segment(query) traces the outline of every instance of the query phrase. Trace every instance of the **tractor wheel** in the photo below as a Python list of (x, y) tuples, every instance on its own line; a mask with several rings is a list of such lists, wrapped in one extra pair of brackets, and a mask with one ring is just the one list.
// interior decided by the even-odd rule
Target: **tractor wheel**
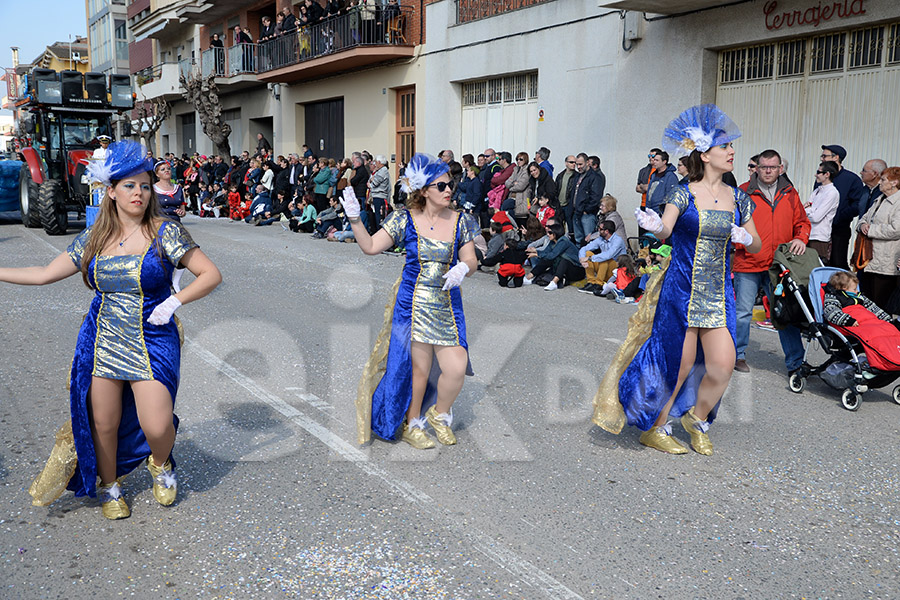
[(20, 171), (19, 182), (19, 193), (20, 207), (23, 224), (27, 228), (36, 228), (41, 227), (40, 215), (37, 206), (39, 191), (39, 186), (34, 182), (27, 164), (23, 164)]
[(57, 180), (48, 180), (41, 184), (37, 202), (43, 228), (48, 235), (65, 235), (68, 227), (68, 213), (66, 207), (65, 199), (61, 183)]

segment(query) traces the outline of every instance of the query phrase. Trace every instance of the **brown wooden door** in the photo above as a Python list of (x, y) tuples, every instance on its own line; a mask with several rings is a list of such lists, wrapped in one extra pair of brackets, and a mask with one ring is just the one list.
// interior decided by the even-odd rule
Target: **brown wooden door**
[(397, 104), (396, 143), (397, 161), (408, 162), (415, 152), (415, 86), (397, 90)]

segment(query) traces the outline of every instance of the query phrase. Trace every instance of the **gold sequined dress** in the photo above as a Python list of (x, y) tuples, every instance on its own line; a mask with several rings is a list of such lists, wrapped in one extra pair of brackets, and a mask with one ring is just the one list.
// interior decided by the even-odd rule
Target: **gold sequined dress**
[[(454, 240), (448, 241), (434, 240), (420, 230), (406, 208), (393, 211), (381, 225), (395, 242), (406, 249), (406, 260), (402, 274), (391, 293), (391, 301), (386, 308), (384, 325), (362, 376), (357, 396), (357, 430), (360, 443), (367, 441), (371, 432), (385, 439), (394, 439), (408, 407), (412, 394), (411, 341), (439, 346), (461, 346), (467, 349), (466, 328), (460, 287), (445, 291), (443, 275), (458, 262), (459, 249), (474, 239), (481, 230), (473, 215), (457, 212)], [(432, 361), (435, 369), (438, 361)]]
[[(57, 444), (44, 471), (33, 483), (31, 491), (35, 504), (42, 505), (53, 501), (67, 487), (78, 495), (96, 496), (96, 459), (90, 425), (88, 392), (93, 377), (129, 381), (156, 380), (166, 385), (174, 404), (180, 373), (180, 339), (176, 319), (160, 326), (149, 324), (147, 319), (156, 307), (171, 295), (171, 275), (186, 252), (197, 246), (181, 223), (165, 221), (159, 227), (156, 240), (139, 255), (99, 256), (92, 259), (88, 272), (88, 279), (95, 295), (78, 335), (70, 382), (71, 435), (65, 426), (57, 436)], [(117, 455), (117, 477), (127, 474), (149, 456), (150, 450), (139, 424), (130, 385), (124, 385)], [(79, 269), (91, 231), (89, 227), (76, 237), (68, 249), (68, 255)], [(76, 461), (59, 458), (71, 455), (69, 443), (74, 444)]]
[[(675, 187), (666, 198), (666, 203), (678, 207), (679, 215), (670, 238), (672, 253), (665, 269), (651, 276), (640, 301), (638, 311), (630, 321), (628, 335), (609, 368), (594, 399), (594, 423), (613, 433), (619, 433), (626, 422), (645, 431), (650, 428), (671, 396), (677, 382), (686, 330), (690, 328), (727, 328), (734, 339), (735, 303), (731, 277), (731, 224), (744, 225), (750, 220), (754, 207), (748, 195), (739, 189), (734, 189), (734, 210), (699, 210), (687, 184)], [(676, 419), (696, 404), (696, 390), (705, 371), (702, 347), (698, 344), (695, 365), (675, 399), (670, 415)], [(711, 422), (715, 417), (715, 409), (708, 418)]]

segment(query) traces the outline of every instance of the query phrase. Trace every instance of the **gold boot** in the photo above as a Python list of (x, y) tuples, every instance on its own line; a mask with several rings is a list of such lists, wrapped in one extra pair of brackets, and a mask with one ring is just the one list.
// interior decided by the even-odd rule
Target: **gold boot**
[(639, 439), (640, 443), (646, 446), (671, 454), (686, 454), (689, 450), (676, 439), (672, 435), (671, 426), (667, 423), (666, 425), (653, 427), (641, 435)]
[(426, 421), (424, 418), (415, 419), (410, 423), (404, 423), (402, 433), (402, 440), (417, 449), (429, 449), (435, 447), (435, 442), (426, 432), (424, 428)]
[(118, 479), (111, 484), (106, 486), (100, 485), (97, 490), (101, 503), (102, 514), (106, 518), (112, 520), (124, 519), (130, 516), (130, 510), (122, 495)]
[(159, 504), (164, 506), (168, 506), (175, 502), (177, 492), (177, 481), (175, 473), (172, 467), (171, 462), (167, 459), (163, 466), (158, 466), (154, 465), (152, 456), (147, 458), (147, 467), (153, 478), (153, 495)]
[(437, 438), (440, 443), (444, 445), (455, 445), (457, 440), (451, 428), (452, 422), (452, 413), (437, 413), (436, 406), (432, 405), (426, 413), (427, 420), (434, 430)]
[(691, 446), (695, 452), (704, 455), (709, 456), (713, 454), (713, 448), (710, 440), (706, 432), (709, 426), (706, 421), (702, 421), (696, 417), (692, 407), (688, 412), (683, 415), (681, 419), (681, 423), (684, 429), (690, 434), (691, 440)]

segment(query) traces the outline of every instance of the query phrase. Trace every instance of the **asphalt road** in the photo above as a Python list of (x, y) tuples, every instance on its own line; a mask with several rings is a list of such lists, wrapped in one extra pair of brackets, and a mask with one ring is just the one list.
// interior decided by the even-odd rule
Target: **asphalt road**
[[(380, 441), (359, 448), (355, 442), (353, 403), (357, 381), (381, 322), (388, 291), (401, 270), (402, 257), (365, 257), (354, 244), (330, 243), (273, 228), (187, 218), (190, 232), (224, 273), (224, 283), (210, 297), (179, 309), (187, 337), (176, 409), (182, 421), (174, 452), (179, 462), (179, 500), (163, 508), (152, 499), (149, 475), (141, 468), (126, 479), (125, 492), (134, 516), (118, 523), (103, 519), (96, 501), (67, 495), (48, 508), (33, 507), (26, 489), (47, 458), (57, 428), (69, 417), (66, 385), (76, 333), (91, 296), (78, 277), (42, 289), (0, 285), (0, 598), (196, 598), (413, 599), (898, 598), (900, 407), (891, 402), (889, 389), (869, 392), (855, 414), (841, 408), (836, 391), (813, 379), (799, 396), (788, 391), (776, 333), (752, 330), (748, 374), (735, 374), (711, 433), (715, 456), (670, 456), (642, 447), (633, 428), (616, 437), (590, 425), (590, 401), (635, 309), (572, 290), (501, 289), (493, 276), (477, 273), (462, 284), (474, 375), (468, 379), (454, 411), (459, 445), (425, 452)], [(49, 262), (76, 234), (52, 238), (9, 221), (0, 225), (0, 266), (24, 266)]]

